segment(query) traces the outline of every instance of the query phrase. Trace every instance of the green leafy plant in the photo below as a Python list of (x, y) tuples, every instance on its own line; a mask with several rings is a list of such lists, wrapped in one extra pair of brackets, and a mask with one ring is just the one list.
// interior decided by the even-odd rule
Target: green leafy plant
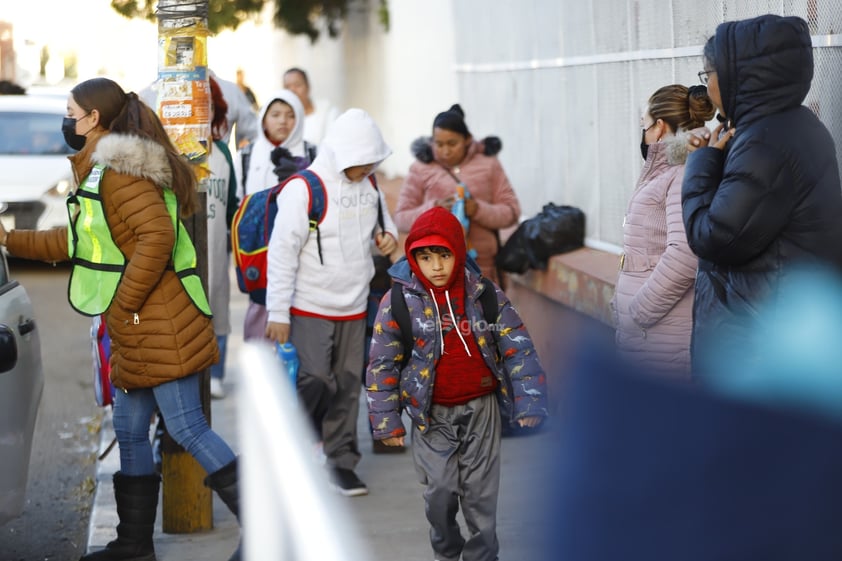
[[(313, 43), (320, 37), (319, 27), (323, 21), (330, 37), (335, 38), (340, 34), (341, 26), (352, 5), (359, 5), (360, 1), (350, 0), (274, 0), (275, 7), (273, 21), (275, 25), (293, 35), (302, 34), (308, 36)], [(235, 30), (244, 22), (257, 16), (262, 10), (268, 0), (207, 0), (208, 14), (208, 27), (211, 33), (217, 33), (224, 30)], [(156, 10), (158, 2), (154, 0), (111, 0), (111, 7), (126, 18), (141, 18), (157, 22)], [(388, 31), (389, 23), (388, 0), (379, 0), (377, 9), (378, 17), (384, 29)], [(366, 6), (369, 0), (361, 3)]]

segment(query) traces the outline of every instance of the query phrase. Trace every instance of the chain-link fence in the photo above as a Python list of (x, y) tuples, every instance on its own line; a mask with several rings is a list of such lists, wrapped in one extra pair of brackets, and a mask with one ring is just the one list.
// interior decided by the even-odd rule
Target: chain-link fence
[(664, 84), (698, 84), (697, 72), (703, 69), (702, 47), (719, 23), (769, 13), (800, 16), (809, 22), (814, 45), (815, 77), (805, 104), (816, 112), (832, 133), (842, 162), (842, 30), (842, 0), (589, 0), (538, 0), (515, 2), (479, 0), (454, 1), (455, 40), (459, 94), (474, 135), (497, 134), (505, 141), (501, 159), (521, 199), (524, 216), (533, 216), (547, 201), (578, 206), (586, 212), (589, 243), (618, 249), (622, 242), (622, 217), (641, 167), (639, 118), (649, 95)]

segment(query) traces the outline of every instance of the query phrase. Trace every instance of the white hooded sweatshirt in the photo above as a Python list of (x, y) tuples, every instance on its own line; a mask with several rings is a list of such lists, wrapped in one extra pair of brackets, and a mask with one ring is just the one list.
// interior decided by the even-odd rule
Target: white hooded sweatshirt
[(377, 251), (372, 240), (379, 229), (377, 219), (378, 197), (382, 208), (386, 231), (397, 240), (397, 229), (390, 217), (383, 193), (374, 189), (368, 177), (352, 184), (343, 171), (357, 165), (379, 164), (392, 153), (373, 119), (362, 109), (349, 109), (332, 124), (320, 147), (318, 156), (309, 168), (323, 181), (326, 192), (326, 213), (319, 227), (323, 259), (320, 263), (316, 233), (309, 230), (308, 213), (310, 199), (308, 187), (304, 179), (292, 179), (278, 195), (278, 211), (268, 249), (267, 290), (268, 321), (289, 324), (291, 314), (305, 315), (337, 320), (365, 318), (369, 283), (374, 274), (372, 251)]
[[(270, 155), (276, 146), (267, 138), (263, 128), (263, 120), (271, 104), (278, 100), (285, 102), (293, 109), (295, 116), (295, 124), (287, 139), (282, 142), (280, 146), (287, 149), (293, 156), (300, 157), (305, 155), (305, 147), (303, 138), (304, 124), (304, 112), (302, 104), (296, 95), (289, 90), (284, 89), (276, 92), (267, 98), (267, 101), (261, 109), (258, 122), (260, 126), (260, 131), (251, 147), (251, 154), (249, 160), (249, 166), (246, 176), (244, 188), (240, 193), (250, 194), (255, 193), (278, 184), (278, 179), (274, 172), (274, 165), (271, 161)], [(238, 177), (243, 177), (243, 173), (238, 173)], [(240, 160), (239, 165), (243, 165)]]

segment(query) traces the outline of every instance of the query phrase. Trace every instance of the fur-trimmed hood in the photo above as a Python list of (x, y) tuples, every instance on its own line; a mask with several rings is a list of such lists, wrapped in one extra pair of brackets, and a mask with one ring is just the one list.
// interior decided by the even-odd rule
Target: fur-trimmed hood
[(168, 161), (165, 148), (155, 141), (137, 136), (119, 133), (110, 133), (99, 139), (91, 156), (92, 164), (104, 164), (119, 173), (144, 178), (149, 180), (158, 186), (169, 186), (172, 180), (172, 170)]
[(685, 164), (689, 153), (687, 143), (690, 135), (695, 133), (698, 137), (708, 129), (702, 127), (689, 131), (680, 131), (665, 141), (666, 145), (666, 151), (667, 161), (669, 165), (681, 165)]
[[(433, 161), (434, 157), (432, 147), (432, 137), (428, 136), (422, 136), (415, 139), (410, 146), (410, 150), (413, 156), (422, 163), (429, 163)], [(478, 152), (488, 156), (496, 156), (502, 149), (502, 142), (500, 138), (496, 136), (488, 136), (480, 141), (475, 142), (478, 146)]]
[(690, 135), (702, 136), (705, 132), (709, 132), (704, 126), (690, 131), (680, 131), (669, 137), (664, 138), (662, 142), (650, 144), (649, 149), (652, 159), (657, 160), (658, 154), (662, 153), (667, 165), (672, 166), (681, 165), (685, 164), (689, 153), (687, 145)]

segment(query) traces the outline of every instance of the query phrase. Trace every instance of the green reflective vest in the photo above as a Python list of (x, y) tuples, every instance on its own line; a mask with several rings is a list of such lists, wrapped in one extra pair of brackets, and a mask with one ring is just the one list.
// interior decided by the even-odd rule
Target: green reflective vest
[[(111, 304), (125, 269), (126, 259), (114, 241), (106, 219), (99, 188), (106, 167), (98, 163), (76, 191), (68, 196), (67, 205), (69, 219), (68, 236), (68, 252), (72, 265), (68, 293), (69, 302), (75, 310), (85, 315), (94, 316), (105, 312)], [(163, 188), (164, 200), (176, 233), (176, 238), (171, 259), (172, 267), (192, 301), (203, 314), (210, 317), (211, 311), (196, 266), (196, 251), (184, 226), (178, 218), (176, 197), (171, 189)]]

